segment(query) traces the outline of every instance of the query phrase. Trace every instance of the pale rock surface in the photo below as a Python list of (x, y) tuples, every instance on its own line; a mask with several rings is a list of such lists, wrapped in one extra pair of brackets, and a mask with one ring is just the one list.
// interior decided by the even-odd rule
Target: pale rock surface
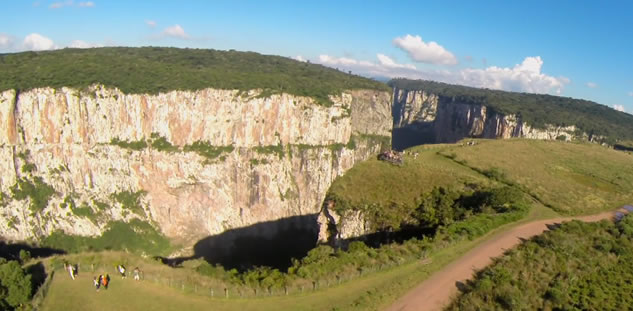
[[(334, 105), (327, 107), (316, 105), (311, 98), (282, 94), (261, 98), (257, 89), (244, 94), (236, 90), (173, 91), (156, 95), (140, 94), (125, 94), (118, 90), (96, 85), (85, 90), (41, 88), (19, 93), (13, 90), (0, 93), (0, 189), (3, 194), (0, 210), (0, 236), (12, 240), (36, 239), (57, 230), (76, 235), (93, 236), (102, 233), (107, 221), (137, 217), (154, 223), (165, 235), (187, 246), (204, 237), (221, 233), (227, 230), (299, 215), (316, 215), (320, 210), (326, 193), (334, 179), (381, 148), (377, 142), (363, 135), (389, 136), (392, 126), (390, 93), (365, 90), (350, 91), (331, 97)], [(56, 191), (43, 212), (31, 213), (28, 200), (18, 201), (12, 198), (11, 188), (18, 178), (32, 178), (40, 177)], [(76, 216), (61, 204), (66, 196), (73, 194), (76, 204), (102, 202), (110, 206), (103, 219), (94, 223), (86, 218)], [(131, 150), (111, 144), (111, 140), (134, 141), (149, 139), (153, 134), (161, 136), (181, 150), (174, 152), (159, 151), (150, 146), (140, 150)], [(146, 191), (141, 202), (146, 215), (138, 215), (124, 211), (111, 195), (123, 191)], [(215, 146), (233, 146), (234, 150), (210, 161), (194, 152), (182, 152), (182, 146), (200, 141)], [(256, 147), (280, 146), (284, 149), (283, 155), (263, 152)], [(355, 136), (356, 146), (352, 150), (341, 146)], [(31, 173), (22, 169), (27, 162), (36, 166)]]

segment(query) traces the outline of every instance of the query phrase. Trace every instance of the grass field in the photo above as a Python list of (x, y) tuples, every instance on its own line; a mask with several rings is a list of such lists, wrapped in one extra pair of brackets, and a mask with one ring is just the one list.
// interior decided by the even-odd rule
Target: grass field
[[(99, 310), (107, 308), (114, 310), (172, 310), (182, 308), (186, 310), (379, 310), (387, 306), (415, 285), (477, 245), (495, 235), (527, 221), (557, 217), (556, 213), (536, 203), (526, 218), (516, 223), (505, 225), (473, 241), (466, 240), (432, 253), (429, 261), (417, 261), (375, 273), (335, 286), (314, 291), (306, 290), (305, 294), (301, 294), (243, 299), (232, 297), (225, 299), (222, 292), (215, 292), (215, 297), (211, 298), (209, 293), (182, 291), (178, 285), (170, 287), (165, 283), (161, 284), (151, 281), (156, 277), (173, 279), (176, 284), (188, 278), (205, 278), (185, 269), (173, 269), (150, 260), (119, 252), (111, 252), (70, 255), (63, 258), (71, 262), (83, 262), (82, 266), (90, 266), (86, 263), (93, 260), (102, 266), (110, 266), (110, 269), (97, 269), (94, 273), (90, 271), (81, 272), (77, 280), (73, 281), (61, 270), (57, 271), (41, 310)], [(113, 273), (113, 267), (116, 262), (124, 262), (129, 267), (138, 265), (143, 269), (146, 281), (136, 282), (130, 278), (122, 280)], [(109, 272), (112, 278), (111, 285), (107, 291), (102, 289), (97, 293), (92, 285), (92, 275)]]
[(502, 174), (504, 179), (519, 185), (546, 205), (563, 214), (575, 215), (595, 213), (602, 210), (615, 208), (633, 200), (633, 155), (594, 144), (581, 144), (552, 141), (518, 140), (481, 140), (474, 146), (455, 147), (444, 149), (441, 153), (480, 171), (495, 169)]
[(365, 204), (376, 204), (384, 206), (393, 203), (412, 206), (421, 194), (431, 191), (435, 187), (443, 186), (450, 188), (456, 187), (460, 188), (469, 183), (488, 185), (497, 183), (480, 174), (443, 156), (436, 154), (441, 151), (454, 145), (429, 145), (417, 147), (410, 151), (419, 153), (416, 159), (410, 154), (405, 155), (403, 166), (396, 166), (386, 162), (375, 159), (371, 159), (358, 164), (341, 177), (337, 178), (331, 187), (329, 192), (353, 206), (359, 206)]

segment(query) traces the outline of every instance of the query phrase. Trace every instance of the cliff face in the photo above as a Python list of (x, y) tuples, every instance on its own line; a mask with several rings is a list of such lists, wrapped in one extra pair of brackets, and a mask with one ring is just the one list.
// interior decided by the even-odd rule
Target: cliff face
[[(228, 90), (173, 91), (156, 95), (125, 94), (115, 89), (94, 86), (86, 90), (42, 88), (20, 93), (12, 90), (0, 93), (0, 189), (2, 193), (0, 235), (9, 239), (22, 240), (46, 235), (55, 230), (62, 230), (68, 234), (99, 235), (108, 221), (140, 218), (156, 224), (165, 235), (185, 243), (232, 229), (299, 215), (314, 215), (320, 211), (325, 194), (333, 180), (361, 160), (380, 150), (380, 137), (389, 136), (392, 128), (390, 94), (376, 91), (350, 91), (331, 98), (335, 105), (328, 107), (316, 105), (311, 98), (283, 94), (262, 98), (256, 90), (245, 93)], [(90, 208), (96, 217), (78, 216), (75, 207)], [(124, 199), (130, 195), (139, 197), (138, 206), (132, 206)]]
[[(515, 115), (503, 115), (490, 110), (485, 106), (460, 103), (458, 99), (442, 97), (422, 91), (409, 91), (395, 88), (393, 94), (394, 146), (399, 149), (422, 143), (445, 143), (455, 142), (466, 137), (481, 138), (506, 138), (519, 137), (539, 139), (556, 139), (563, 135), (566, 141), (576, 137), (576, 128), (572, 126), (564, 127), (548, 126), (544, 129), (533, 128)], [(396, 137), (399, 130), (403, 137)], [(586, 135), (577, 138), (587, 139)]]

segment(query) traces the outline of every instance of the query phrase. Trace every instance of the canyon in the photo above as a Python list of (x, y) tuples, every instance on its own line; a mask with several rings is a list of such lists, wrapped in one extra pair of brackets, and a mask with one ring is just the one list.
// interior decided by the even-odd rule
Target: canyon
[(234, 240), (247, 236), (268, 240), (283, 232), (290, 232), (289, 239), (301, 232), (310, 246), (329, 239), (328, 226), (345, 228), (336, 233), (342, 238), (350, 238), (365, 233), (362, 215), (355, 215), (342, 226), (340, 215), (333, 214), (323, 202), (333, 181), (358, 163), (388, 148), (393, 138), (393, 148), (400, 149), (421, 143), (454, 142), (466, 137), (493, 138), (578, 139), (575, 126), (534, 129), (515, 116), (497, 114), (482, 106), (464, 104), (422, 91), (409, 91), (395, 88), (393, 93), (373, 90), (350, 90), (329, 97), (333, 105), (320, 105), (311, 98), (282, 93), (263, 96), (261, 89), (248, 91), (209, 89), (148, 94), (129, 94), (97, 84), (84, 89), (60, 88), (37, 88), (26, 91), (8, 90), (0, 93), (0, 175), (1, 204), (0, 236), (13, 241), (37, 240), (59, 230), (70, 235), (99, 236), (111, 221), (138, 219), (152, 224), (174, 242), (202, 256), (207, 249), (231, 251)]

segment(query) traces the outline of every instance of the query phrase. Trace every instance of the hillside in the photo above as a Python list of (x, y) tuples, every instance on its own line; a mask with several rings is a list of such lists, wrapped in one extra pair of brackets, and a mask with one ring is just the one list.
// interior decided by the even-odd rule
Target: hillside
[[(326, 197), (334, 202), (332, 210), (341, 217), (340, 223), (348, 223), (354, 219), (363, 219), (353, 221), (357, 228), (365, 223), (373, 224), (371, 231), (380, 231), (389, 228), (376, 225), (387, 221), (409, 223), (408, 215), (421, 207), (426, 196), (436, 188), (463, 189), (507, 185), (529, 195), (533, 199), (555, 211), (567, 215), (589, 214), (616, 207), (633, 200), (633, 168), (630, 164), (633, 159), (631, 155), (594, 144), (516, 139), (508, 140), (476, 140), (472, 147), (465, 144), (449, 145), (432, 145), (416, 147), (407, 150), (403, 166), (397, 166), (383, 161), (371, 160), (358, 164), (345, 175), (336, 179)], [(419, 153), (417, 160), (412, 153)], [(370, 233), (364, 224), (365, 233)]]
[(605, 136), (610, 145), (619, 140), (633, 140), (633, 115), (618, 111), (606, 106), (585, 100), (541, 94), (534, 94), (510, 92), (453, 85), (438, 82), (419, 80), (395, 79), (390, 81), (389, 85), (395, 88), (408, 91), (422, 91), (439, 97), (440, 102), (444, 101), (459, 104), (485, 106), (489, 108), (488, 114), (495, 113), (503, 115), (511, 115), (535, 128), (545, 129), (549, 126), (565, 127), (573, 125), (579, 130), (590, 136)]
[(605, 221), (594, 223), (571, 222), (563, 224), (558, 228), (533, 238), (514, 249), (508, 251), (506, 255), (495, 260), (494, 264), (478, 272), (475, 280), (469, 282), (462, 287), (462, 292), (447, 310), (492, 310), (496, 309), (529, 310), (628, 310), (633, 302), (632, 288), (630, 276), (633, 272), (633, 218), (629, 215), (616, 223)]
[(259, 54), (254, 52), (223, 51), (207, 49), (187, 49), (152, 47), (135, 48), (113, 47), (87, 49), (65, 49), (41, 52), (26, 52), (10, 54), (0, 54), (0, 91), (12, 89), (25, 90), (46, 87), (68, 87), (83, 89), (95, 83), (102, 84), (108, 87), (115, 87), (128, 94), (153, 94), (175, 90), (197, 90), (209, 88), (247, 91), (253, 89), (263, 89), (269, 94), (285, 92), (293, 95), (313, 97), (323, 104), (327, 105), (331, 104), (328, 95), (335, 95), (344, 90), (358, 89), (389, 90), (385, 84), (357, 76), (344, 73), (324, 66), (296, 61), (285, 57)]

